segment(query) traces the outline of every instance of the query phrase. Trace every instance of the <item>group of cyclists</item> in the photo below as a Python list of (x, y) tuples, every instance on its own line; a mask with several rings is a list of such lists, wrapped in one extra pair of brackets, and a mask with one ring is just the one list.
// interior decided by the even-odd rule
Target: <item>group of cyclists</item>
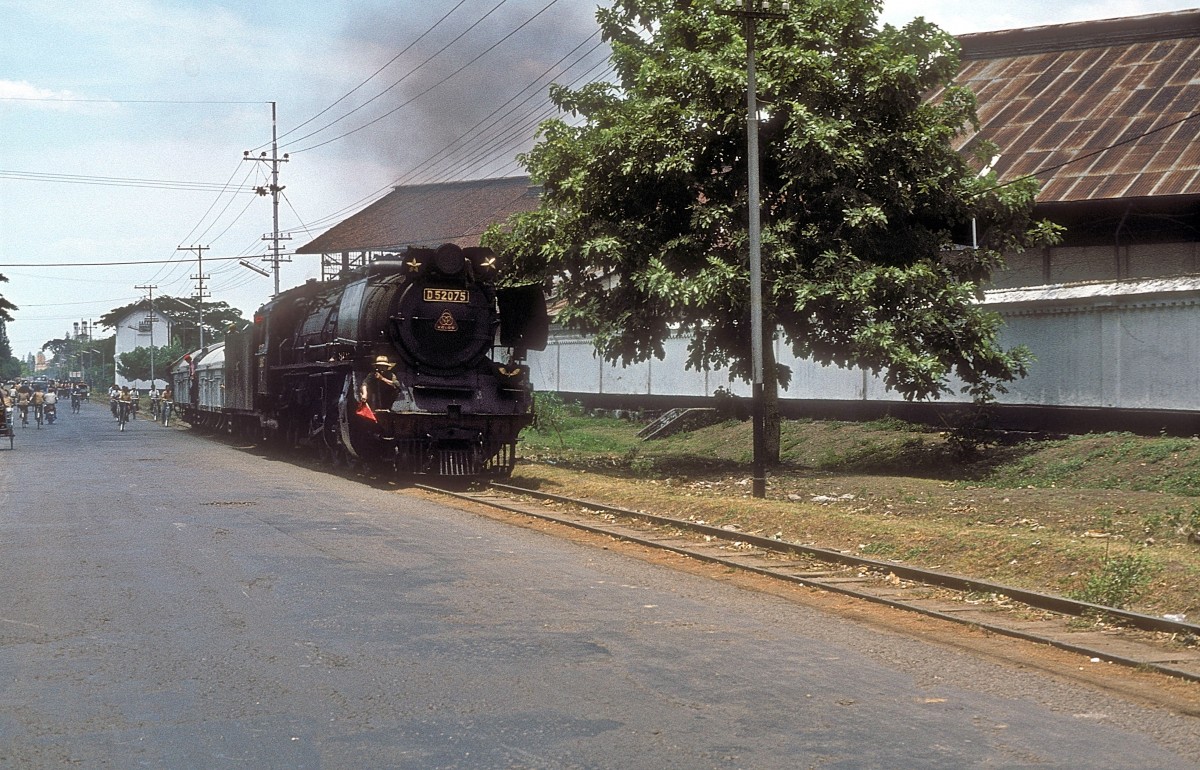
[[(109, 389), (110, 408), (122, 432), (128, 422), (135, 419), (140, 409), (140, 393), (125, 386), (119, 386), (114, 383)], [(156, 421), (160, 420), (164, 426), (168, 425), (173, 406), (173, 390), (168, 386), (160, 391), (155, 385), (148, 392), (151, 419)]]
[[(39, 429), (44, 423), (53, 424), (57, 416), (57, 402), (69, 396), (72, 413), (80, 413), (82, 401), (89, 400), (89, 387), (83, 382), (56, 381), (47, 379), (18, 380), (0, 384), (0, 433), (11, 429), (19, 420), (21, 427), (28, 427), (31, 416)], [(136, 390), (114, 384), (108, 391), (112, 413), (122, 431), (128, 421), (133, 419), (137, 413), (141, 394)], [(173, 393), (169, 386), (161, 391), (153, 385), (148, 393), (152, 418), (168, 425), (173, 406)]]
[(39, 429), (44, 422), (52, 424), (57, 416), (57, 401), (62, 394), (70, 394), (74, 402), (75, 391), (70, 383), (59, 383), (52, 380), (19, 380), (0, 385), (0, 424), (15, 422), (15, 415), (19, 415), (22, 426), (27, 428), (31, 413)]

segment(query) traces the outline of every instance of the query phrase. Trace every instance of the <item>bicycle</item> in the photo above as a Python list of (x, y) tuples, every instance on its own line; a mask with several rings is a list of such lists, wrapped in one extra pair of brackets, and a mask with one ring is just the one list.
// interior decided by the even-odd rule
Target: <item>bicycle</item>
[(71, 408), (73, 414), (79, 414), (81, 410), (81, 399), (80, 394), (76, 393), (72, 393), (71, 398)]
[(117, 418), (119, 429), (122, 433), (125, 429), (125, 426), (129, 419), (130, 409), (130, 402), (120, 401), (118, 404), (118, 418)]
[(41, 429), (44, 419), (44, 406), (41, 404), (34, 404), (34, 416), (37, 424), (37, 428)]

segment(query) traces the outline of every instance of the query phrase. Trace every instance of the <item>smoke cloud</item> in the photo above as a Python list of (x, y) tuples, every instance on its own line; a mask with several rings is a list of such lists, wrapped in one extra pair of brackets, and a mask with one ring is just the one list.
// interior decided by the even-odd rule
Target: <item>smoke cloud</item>
[[(365, 102), (391, 86), (390, 90), (314, 140), (351, 130), (378, 118), (378, 122), (342, 140), (356, 151), (393, 167), (403, 183), (516, 175), (524, 172), (511, 161), (532, 145), (534, 125), (546, 117), (548, 83), (570, 83), (595, 67), (585, 81), (602, 74), (609, 50), (606, 44), (586, 55), (599, 41), (595, 0), (559, 0), (541, 13), (550, 0), (510, 0), (473, 28), (496, 4), (498, 0), (468, 0), (430, 33), (418, 40), (452, 5), (406, 2), (357, 17), (343, 30), (342, 47), (366, 77), (400, 52), (409, 49), (326, 118), (331, 118)], [(583, 46), (544, 78), (542, 74), (583, 42)], [(500, 123), (480, 135), (478, 125), (499, 119)], [(475, 130), (473, 137), (455, 144), (456, 138)], [(512, 107), (512, 114), (499, 118)]]

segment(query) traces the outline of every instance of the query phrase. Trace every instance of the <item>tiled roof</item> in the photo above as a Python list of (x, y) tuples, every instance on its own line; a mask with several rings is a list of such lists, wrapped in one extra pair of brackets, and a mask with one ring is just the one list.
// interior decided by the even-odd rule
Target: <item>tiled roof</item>
[(1000, 159), (994, 167), (1003, 182), (1034, 174), (1042, 181), (1040, 204), (1200, 194), (1200, 36), (1200, 9), (1173, 13), (959, 36), (964, 60), (957, 80), (977, 93), (980, 130), (959, 140), (962, 148), (986, 138), (999, 146)]
[(503, 178), (398, 187), (382, 199), (333, 227), (296, 251), (303, 254), (334, 254), (346, 251), (391, 250), (411, 245), (435, 246), (450, 242), (464, 247), (478, 245), (480, 236), (489, 225), (507, 218), (509, 214), (535, 209), (538, 204), (538, 190), (531, 187), (528, 177)]

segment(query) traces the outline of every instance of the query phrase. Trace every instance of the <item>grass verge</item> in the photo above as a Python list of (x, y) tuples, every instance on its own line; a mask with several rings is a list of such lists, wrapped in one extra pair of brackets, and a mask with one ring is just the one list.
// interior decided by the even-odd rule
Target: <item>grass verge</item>
[(736, 420), (650, 442), (637, 439), (640, 422), (563, 411), (552, 424), (525, 432), (514, 482), (550, 491), (722, 525), (733, 524), (748, 532), (922, 566), (1041, 591), (1077, 596), (1150, 614), (1184, 614), (1195, 623), (1200, 614), (1200, 440), (1113, 433), (1046, 440), (1030, 438), (988, 448), (968, 461), (960, 458), (943, 433), (893, 420), (858, 423), (830, 421), (785, 421), (781, 436), (782, 464), (769, 473), (767, 497), (757, 500), (750, 495), (751, 427)]

